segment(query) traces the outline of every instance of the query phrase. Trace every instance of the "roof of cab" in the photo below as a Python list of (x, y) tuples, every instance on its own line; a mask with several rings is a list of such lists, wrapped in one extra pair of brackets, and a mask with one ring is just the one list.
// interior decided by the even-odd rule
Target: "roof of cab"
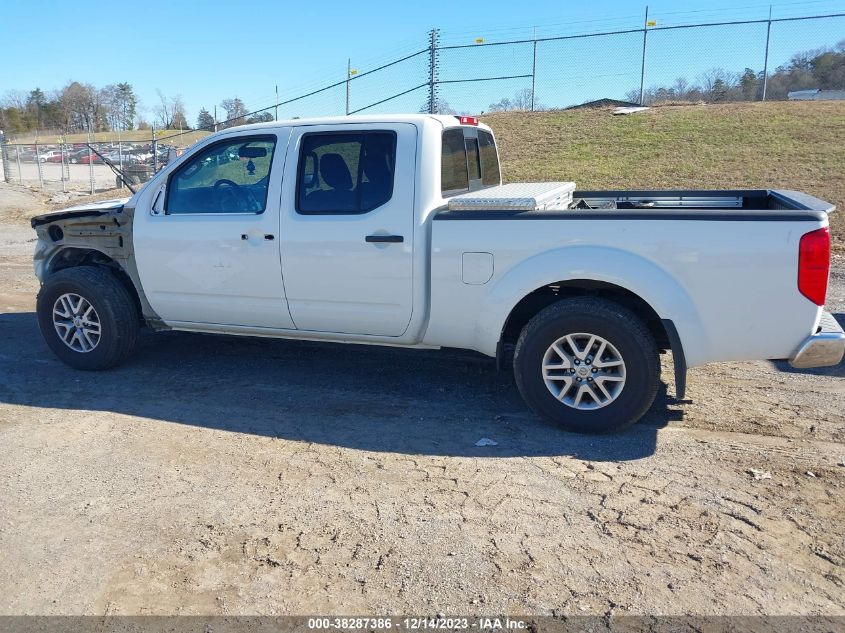
[[(302, 118), (274, 121), (263, 123), (256, 123), (227, 128), (222, 131), (229, 131), (233, 130), (242, 131), (268, 129), (276, 127), (349, 124), (362, 123), (407, 123), (422, 124), (433, 121), (437, 121), (444, 127), (452, 127), (461, 125), (456, 115), (412, 114), (385, 114), (383, 115), (356, 115), (325, 117)], [(481, 122), (476, 126), (485, 129), (491, 129)]]

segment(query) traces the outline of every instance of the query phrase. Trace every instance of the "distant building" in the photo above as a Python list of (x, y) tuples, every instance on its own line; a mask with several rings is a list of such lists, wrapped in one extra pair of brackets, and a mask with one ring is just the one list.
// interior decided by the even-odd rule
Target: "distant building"
[(788, 100), (845, 100), (845, 90), (829, 90), (812, 89), (808, 90), (804, 90), (788, 92)]
[(635, 107), (641, 104), (628, 101), (606, 98), (596, 100), (590, 101), (580, 104), (567, 107), (566, 110), (573, 109), (592, 108), (615, 107)]

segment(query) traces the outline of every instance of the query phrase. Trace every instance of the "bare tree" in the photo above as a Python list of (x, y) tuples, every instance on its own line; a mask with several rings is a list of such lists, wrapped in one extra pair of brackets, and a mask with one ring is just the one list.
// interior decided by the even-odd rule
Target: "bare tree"
[(155, 116), (160, 128), (167, 129), (171, 127), (173, 119), (173, 111), (171, 99), (166, 96), (160, 89), (157, 89), (157, 93), (159, 98), (159, 103), (153, 109), (153, 113)]
[(233, 98), (224, 99), (220, 104), (226, 113), (226, 127), (231, 127), (245, 124), (245, 118), (248, 111), (246, 106), (240, 98), (235, 97)]
[(160, 101), (153, 109), (153, 113), (160, 129), (186, 129), (190, 127), (187, 122), (184, 103), (180, 94), (168, 97), (160, 90), (156, 90)]

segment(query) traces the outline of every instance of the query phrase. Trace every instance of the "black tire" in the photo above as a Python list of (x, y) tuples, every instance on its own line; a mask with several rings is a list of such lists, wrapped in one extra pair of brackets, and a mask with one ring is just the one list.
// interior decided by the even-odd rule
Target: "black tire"
[[(124, 361), (133, 351), (136, 345), (140, 326), (140, 318), (135, 302), (127, 289), (115, 275), (107, 269), (89, 266), (82, 266), (61, 270), (50, 276), (43, 284), (37, 298), (37, 314), (39, 328), (48, 346), (61, 361), (75, 368), (85, 370), (101, 370), (116, 366)], [(87, 352), (76, 351), (64, 343), (53, 323), (53, 311), (57, 300), (66, 293), (72, 293), (86, 299), (95, 310), (100, 322), (100, 337), (95, 347)]]
[[(536, 414), (561, 426), (567, 430), (580, 433), (606, 433), (620, 430), (634, 423), (642, 417), (654, 401), (659, 386), (660, 368), (658, 351), (652, 335), (640, 319), (629, 310), (609, 300), (589, 297), (580, 297), (563, 300), (547, 307), (530, 320), (523, 330), (516, 345), (514, 359), (514, 374), (519, 391), (528, 405)], [(565, 335), (576, 333), (594, 334), (601, 337), (617, 349), (624, 362), (625, 380), (616, 398), (604, 406), (590, 410), (577, 409), (558, 400), (546, 385), (542, 370), (544, 355), (552, 344)]]

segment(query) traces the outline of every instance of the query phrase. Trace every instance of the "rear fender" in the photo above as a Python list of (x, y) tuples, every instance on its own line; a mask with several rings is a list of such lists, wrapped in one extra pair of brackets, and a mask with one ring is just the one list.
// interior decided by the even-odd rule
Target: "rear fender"
[(695, 365), (697, 359), (704, 358), (708, 343), (695, 304), (680, 282), (665, 270), (651, 261), (627, 251), (600, 246), (582, 245), (557, 248), (537, 254), (521, 262), (502, 275), (490, 288), (485, 297), (476, 328), (477, 349), (491, 355), (495, 354), (507, 319), (516, 305), (531, 292), (554, 283), (572, 280), (589, 280), (613, 284), (633, 293), (650, 305), (660, 318), (674, 323), (689, 366)]

